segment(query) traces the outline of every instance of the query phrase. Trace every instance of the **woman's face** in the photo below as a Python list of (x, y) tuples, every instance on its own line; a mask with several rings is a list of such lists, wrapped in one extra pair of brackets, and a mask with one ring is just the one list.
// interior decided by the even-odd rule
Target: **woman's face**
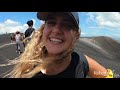
[(73, 31), (73, 27), (74, 25), (72, 19), (65, 14), (60, 14), (58, 15), (52, 15), (48, 17), (45, 23), (45, 26), (43, 30), (43, 42), (47, 50), (49, 55), (55, 55), (60, 54), (69, 48), (76, 39), (77, 30), (74, 29)]

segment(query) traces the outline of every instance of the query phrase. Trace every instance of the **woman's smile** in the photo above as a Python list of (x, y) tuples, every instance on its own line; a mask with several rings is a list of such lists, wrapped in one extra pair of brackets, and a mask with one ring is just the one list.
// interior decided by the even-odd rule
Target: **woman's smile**
[(63, 41), (63, 40), (56, 38), (49, 38), (50, 42), (55, 43), (62, 43)]
[(62, 48), (64, 45), (64, 40), (60, 38), (55, 37), (51, 37), (47, 39), (47, 44), (49, 47), (50, 48), (56, 51), (57, 50), (62, 49)]

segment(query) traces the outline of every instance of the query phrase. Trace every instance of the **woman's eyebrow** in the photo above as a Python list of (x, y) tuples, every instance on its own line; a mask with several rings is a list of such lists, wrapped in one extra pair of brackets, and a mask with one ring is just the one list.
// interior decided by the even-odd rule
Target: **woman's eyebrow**
[(73, 24), (74, 22), (70, 19), (63, 19), (63, 22), (66, 23)]
[[(66, 16), (61, 19), (65, 22), (69, 22), (72, 23), (74, 21), (72, 19)], [(49, 15), (46, 19), (46, 21), (51, 20), (56, 20), (55, 16), (51, 15)]]
[(74, 21), (70, 18), (63, 18), (63, 21), (71, 22)]
[(48, 15), (48, 17), (46, 17), (46, 21), (49, 20), (53, 20), (51, 19), (55, 20), (54, 16)]

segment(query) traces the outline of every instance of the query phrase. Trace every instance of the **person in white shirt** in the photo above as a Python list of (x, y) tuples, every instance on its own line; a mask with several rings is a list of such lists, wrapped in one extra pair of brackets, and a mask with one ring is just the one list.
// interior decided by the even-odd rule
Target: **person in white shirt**
[(21, 35), (19, 31), (17, 31), (15, 36), (16, 46), (16, 52), (20, 54), (21, 53), (20, 48), (21, 39)]

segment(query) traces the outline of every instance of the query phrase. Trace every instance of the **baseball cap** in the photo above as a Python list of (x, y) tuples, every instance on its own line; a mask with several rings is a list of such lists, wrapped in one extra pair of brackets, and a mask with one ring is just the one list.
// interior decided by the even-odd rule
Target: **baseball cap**
[[(79, 29), (79, 17), (78, 12), (64, 12), (62, 13), (67, 13), (73, 20), (75, 23), (77, 28)], [(45, 20), (49, 14), (53, 13), (57, 13), (55, 12), (38, 12), (37, 14), (37, 18), (41, 20)]]

